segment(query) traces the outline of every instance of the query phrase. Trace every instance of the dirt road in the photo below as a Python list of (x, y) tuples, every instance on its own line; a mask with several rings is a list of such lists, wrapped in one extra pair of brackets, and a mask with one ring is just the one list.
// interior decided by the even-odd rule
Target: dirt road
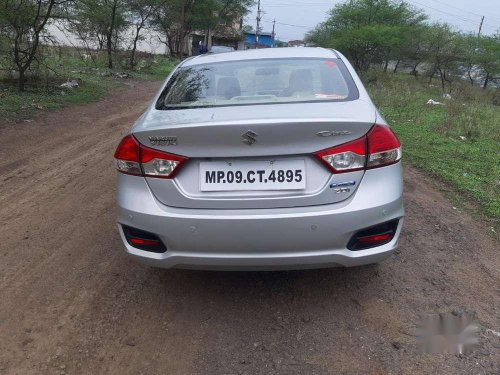
[[(112, 157), (115, 146), (144, 108), (158, 83), (143, 83), (98, 103), (65, 109), (36, 117), (34, 122), (0, 126), (0, 374), (407, 374), (500, 374), (500, 251), (498, 243), (489, 237), (487, 226), (452, 207), (431, 179), (411, 168), (405, 169), (407, 217), (399, 253), (379, 266), (362, 268), (270, 273), (234, 273), (157, 270), (137, 264), (125, 256), (115, 226), (115, 173)], [(475, 311), (480, 329), (480, 344), (471, 355), (422, 355), (417, 351), (415, 331), (421, 313)]]

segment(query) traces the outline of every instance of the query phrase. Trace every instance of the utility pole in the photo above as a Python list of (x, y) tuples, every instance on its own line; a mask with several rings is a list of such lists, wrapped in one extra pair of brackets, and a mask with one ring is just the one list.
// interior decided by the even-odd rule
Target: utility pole
[(485, 17), (486, 16), (482, 16), (479, 28), (478, 35), (478, 40), (481, 34), (482, 29)]
[(469, 79), (472, 86), (474, 86), (474, 82), (473, 71), (474, 66), (475, 56), (479, 47), (480, 38), (485, 17), (486, 16), (482, 16), (480, 24), (474, 49), (471, 51), (471, 55), (467, 68), (467, 74)]
[(273, 22), (272, 33), (272, 48), (276, 47), (275, 46), (275, 27), (276, 21), (274, 18)]
[(262, 16), (262, 13), (260, 5), (260, 0), (258, 0), (258, 7), (256, 21), (256, 34), (255, 32), (256, 38), (255, 46), (256, 50), (258, 48), (260, 31), (260, 24)]

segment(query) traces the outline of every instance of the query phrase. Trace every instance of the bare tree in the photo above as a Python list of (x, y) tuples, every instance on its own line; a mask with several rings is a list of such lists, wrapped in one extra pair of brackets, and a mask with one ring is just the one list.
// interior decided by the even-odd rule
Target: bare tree
[(42, 39), (49, 36), (46, 30), (47, 24), (57, 10), (69, 0), (2, 0), (0, 3), (0, 22), (2, 33), (7, 40), (10, 46), (10, 55), (18, 75), (19, 80), (18, 87), (20, 91), (25, 91), (26, 72), (29, 70), (39, 51), (40, 44)]
[(138, 42), (142, 39), (141, 31), (147, 26), (154, 14), (156, 14), (160, 8), (164, 0), (129, 0), (127, 6), (130, 23), (133, 27), (134, 33), (130, 58), (130, 67), (132, 70), (135, 66), (135, 58)]
[(67, 17), (70, 30), (81, 38), (95, 41), (98, 49), (106, 49), (108, 60), (108, 68), (113, 69), (113, 52), (116, 48), (117, 44), (120, 40), (120, 34), (126, 26), (125, 17), (125, 0), (75, 0), (73, 6), (69, 7)]

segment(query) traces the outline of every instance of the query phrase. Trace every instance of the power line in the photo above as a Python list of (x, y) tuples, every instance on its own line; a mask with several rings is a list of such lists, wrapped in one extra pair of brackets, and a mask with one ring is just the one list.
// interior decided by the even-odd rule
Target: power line
[[(433, 0), (433, 1), (441, 4), (446, 6), (450, 8), (453, 8), (462, 12), (465, 12), (478, 17), (483, 17), (483, 15), (469, 11), (470, 10), (465, 9), (449, 4), (446, 3), (440, 0)], [(498, 22), (500, 22), (500, 17), (499, 19), (489, 16), (489, 19), (492, 19)]]
[[(435, 8), (432, 7), (414, 0), (406, 0), (412, 3), (417, 4), (420, 6), (451, 16), (463, 21), (468, 22), (474, 23), (474, 24), (478, 21), (455, 14), (448, 12)], [(484, 26), (490, 28), (495, 31), (499, 28), (485, 23), (484, 22)]]
[(315, 6), (319, 6), (324, 7), (331, 8), (331, 4), (312, 3), (308, 4), (282, 4), (270, 5), (266, 5), (266, 7), (275, 8), (286, 7), (290, 8), (291, 6), (296, 7), (302, 7), (302, 6), (306, 7)]
[[(317, 26), (312, 26), (298, 25), (290, 24), (276, 21), (276, 24), (292, 27), (301, 28), (312, 29), (316, 27)], [(264, 18), (263, 20), (266, 22), (268, 22), (272, 23), (274, 21), (267, 19)]]
[[(478, 20), (473, 19), (468, 16), (461, 15), (433, 7), (415, 0), (406, 0), (415, 5), (435, 11), (447, 15), (464, 22), (477, 25)], [(484, 17), (479, 14), (448, 4), (440, 0), (433, 0), (435, 2), (475, 16), (481, 17), (481, 29), (486, 28), (495, 31), (499, 31), (500, 27), (485, 22)], [(272, 3), (265, 6), (280, 8), (280, 7), (301, 6), (326, 6), (330, 7), (335, 4), (314, 3), (300, 2), (293, 2), (287, 1), (284, 3)], [(271, 23), (285, 26), (304, 29), (313, 29), (317, 26), (311, 26), (292, 24), (261, 18), (262, 21)], [(488, 19), (496, 20), (495, 18), (488, 16)]]

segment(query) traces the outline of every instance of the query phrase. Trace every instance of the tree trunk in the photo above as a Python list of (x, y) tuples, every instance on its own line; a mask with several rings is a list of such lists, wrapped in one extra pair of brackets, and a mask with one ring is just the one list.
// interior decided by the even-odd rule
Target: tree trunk
[(108, 67), (109, 69), (113, 69), (113, 63), (111, 49), (111, 44), (108, 40), (107, 47), (108, 63)]
[(389, 63), (389, 59), (387, 59), (385, 60), (384, 69), (384, 73), (387, 73)]
[(418, 62), (413, 66), (411, 74), (415, 76), (415, 78), (418, 74), (418, 70), (417, 72), (418, 65), (420, 65), (420, 62)]
[(113, 68), (112, 51), (113, 34), (115, 25), (116, 18), (117, 0), (115, 0), (113, 3), (111, 17), (111, 22), (110, 27), (107, 34), (107, 46), (108, 64), (108, 68), (111, 69)]
[(485, 78), (483, 86), (483, 89), (486, 89), (488, 86), (490, 80), (490, 76), (489, 73), (488, 73)]
[(445, 80), (446, 82), (445, 72), (440, 68), (438, 68), (438, 72), (440, 77), (442, 89), (442, 92), (445, 93)]
[(397, 60), (396, 64), (394, 68), (393, 73), (397, 73), (398, 68), (401, 60)]
[(23, 69), (19, 69), (19, 77), (18, 88), (20, 92), (24, 92), (25, 90), (25, 70)]
[(136, 32), (133, 43), (133, 47), (131, 52), (130, 63), (130, 68), (133, 69), (134, 69), (135, 63), (135, 55), (139, 38), (141, 27), (136, 27)]
[(474, 81), (471, 74), (472, 66), (469, 66), (467, 70), (467, 75), (469, 80), (471, 84), (471, 86), (474, 86)]
[[(40, 36), (50, 17), (53, 7), (55, 4), (56, 0), (49, 0), (48, 7), (46, 13), (39, 24), (33, 27), (33, 33), (32, 37), (33, 41), (28, 51), (22, 51), (20, 45), (21, 36), (23, 32), (18, 30), (17, 33), (14, 44), (14, 55), (15, 63), (18, 68), (19, 76), (19, 80), (18, 87), (20, 92), (25, 91), (25, 73), (29, 68), (35, 57), (39, 46)], [(39, 19), (40, 13), (40, 7), (41, 3), (38, 3), (38, 10), (37, 19)], [(23, 58), (20, 57), (21, 52), (27, 57), (23, 63)]]
[(430, 75), (429, 78), (429, 84), (431, 83), (437, 71), (437, 70), (436, 66)]

